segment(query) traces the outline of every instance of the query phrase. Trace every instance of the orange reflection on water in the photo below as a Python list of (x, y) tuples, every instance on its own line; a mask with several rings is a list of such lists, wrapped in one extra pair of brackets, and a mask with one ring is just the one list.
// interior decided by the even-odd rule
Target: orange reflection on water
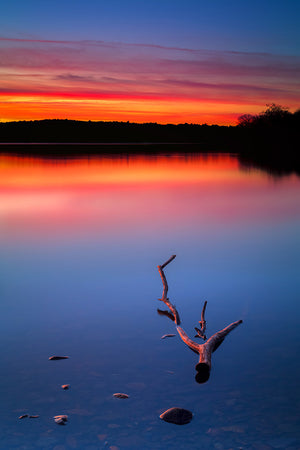
[(40, 159), (27, 157), (23, 158), (12, 156), (0, 156), (0, 168), (1, 172), (0, 189), (18, 187), (28, 188), (33, 187), (44, 188), (48, 187), (59, 188), (78, 185), (86, 187), (102, 184), (167, 183), (184, 183), (204, 181), (217, 181), (225, 178), (238, 176), (238, 161), (229, 155), (206, 155), (191, 157), (177, 155), (170, 157), (164, 156), (154, 157), (139, 156), (121, 157), (97, 157), (81, 159), (55, 160)]
[(232, 225), (236, 222), (250, 222), (259, 215), (262, 219), (269, 220), (276, 215), (286, 217), (290, 214), (285, 197), (294, 198), (297, 193), (293, 186), (296, 181), (292, 178), (287, 180), (274, 197), (274, 183), (260, 172), (247, 173), (240, 170), (237, 157), (223, 154), (221, 155), (201, 155), (97, 157), (79, 159), (57, 160), (10, 156), (0, 156), (0, 226), (3, 239), (21, 239), (45, 234), (49, 235), (66, 236), (76, 233), (105, 233), (109, 235), (113, 233), (146, 233), (171, 224), (171, 228), (185, 227), (185, 229), (218, 226), (222, 224)]

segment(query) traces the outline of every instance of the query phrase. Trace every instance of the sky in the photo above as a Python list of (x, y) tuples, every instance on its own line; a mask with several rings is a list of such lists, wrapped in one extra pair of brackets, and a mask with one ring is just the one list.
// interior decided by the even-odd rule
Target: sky
[(274, 103), (289, 108), (292, 112), (300, 107), (300, 2), (296, 0), (255, 1), (250, 2), (223, 0), (211, 2), (199, 0), (152, 0), (147, 2), (142, 0), (111, 0), (107, 2), (100, 0), (73, 1), (65, 0), (46, 2), (39, 0), (11, 0), (0, 5), (0, 121), (48, 119), (62, 119), (172, 123), (198, 123), (234, 125), (241, 114), (256, 114), (265, 110), (267, 104)]

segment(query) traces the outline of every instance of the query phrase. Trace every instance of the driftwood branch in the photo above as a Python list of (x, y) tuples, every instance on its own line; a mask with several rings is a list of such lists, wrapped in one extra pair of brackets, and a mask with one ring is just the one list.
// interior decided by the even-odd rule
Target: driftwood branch
[(206, 330), (205, 309), (206, 311), (207, 301), (205, 301), (203, 307), (201, 315), (201, 319), (199, 322), (201, 329), (195, 327), (197, 334), (195, 337), (199, 337), (203, 339), (204, 340), (208, 339), (207, 338), (205, 334)]
[(170, 313), (167, 311), (158, 310), (159, 314), (167, 315), (169, 317), (175, 322), (176, 325), (180, 325), (180, 318), (178, 313), (176, 309), (169, 300), (167, 296), (168, 290), (168, 286), (166, 278), (163, 269), (174, 259), (175, 259), (176, 255), (172, 255), (164, 264), (157, 266), (158, 268), (159, 273), (161, 277), (163, 285), (163, 292), (162, 297), (158, 300), (162, 301), (167, 305), (171, 312), (171, 317), (170, 317)]
[[(172, 304), (167, 296), (168, 290), (168, 284), (163, 269), (168, 264), (174, 259), (176, 255), (172, 255), (163, 265), (157, 266), (162, 280), (163, 286), (163, 291), (162, 298), (159, 300), (164, 302), (170, 311), (163, 311), (158, 309), (158, 313), (166, 316), (172, 319), (177, 326), (177, 330), (183, 342), (192, 350), (199, 355), (199, 361), (195, 368), (197, 372), (195, 379), (199, 383), (204, 383), (209, 379), (211, 368), (211, 360), (212, 354), (221, 344), (229, 333), (240, 324), (242, 323), (242, 319), (232, 323), (212, 336), (203, 344), (199, 344), (190, 339), (183, 329), (180, 326), (180, 320), (178, 312), (175, 306)], [(195, 327), (197, 333), (196, 337), (200, 337), (206, 341), (206, 325), (205, 314), (207, 302), (205, 300), (201, 315), (201, 319), (199, 322), (201, 329)]]
[(199, 354), (199, 361), (195, 368), (197, 372), (196, 379), (197, 382), (202, 383), (207, 381), (210, 375), (211, 367), (211, 360), (212, 354), (222, 343), (229, 332), (230, 332), (240, 324), (242, 323), (242, 319), (237, 321), (230, 324), (230, 325), (216, 333), (208, 339), (206, 343), (200, 344), (196, 343), (190, 339), (181, 327), (177, 327), (177, 330), (182, 340), (195, 352)]

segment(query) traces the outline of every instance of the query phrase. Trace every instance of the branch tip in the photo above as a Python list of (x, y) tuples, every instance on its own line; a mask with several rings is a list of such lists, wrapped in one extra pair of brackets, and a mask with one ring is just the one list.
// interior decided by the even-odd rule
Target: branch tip
[(169, 263), (175, 259), (176, 255), (172, 255), (165, 263), (160, 266), (157, 267), (160, 267), (162, 269), (168, 265)]

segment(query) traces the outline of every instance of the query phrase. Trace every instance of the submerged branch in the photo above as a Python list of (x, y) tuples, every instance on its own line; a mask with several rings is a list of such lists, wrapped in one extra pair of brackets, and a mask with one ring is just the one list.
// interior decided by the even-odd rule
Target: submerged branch
[(203, 338), (201, 339), (206, 340), (207, 338), (205, 334), (206, 330), (205, 309), (206, 310), (207, 301), (205, 301), (203, 307), (201, 315), (201, 319), (199, 322), (201, 329), (195, 327), (197, 334), (195, 337)]
[[(174, 305), (172, 305), (172, 304), (167, 297), (168, 290), (168, 286), (166, 278), (163, 269), (165, 267), (174, 259), (175, 259), (176, 255), (173, 255), (162, 265), (157, 266), (163, 285), (163, 292), (161, 300), (160, 298), (159, 300), (164, 302), (168, 308), (169, 308), (174, 319), (175, 324), (178, 325), (180, 324), (180, 318), (178, 313)], [(165, 313), (160, 310), (159, 314), (163, 314)], [(170, 317), (169, 314), (168, 317)], [(173, 321), (172, 317), (171, 318)]]
[[(165, 274), (164, 273), (163, 268), (175, 258), (174, 254), (162, 265), (157, 267), (162, 280), (163, 286), (163, 291), (162, 298), (159, 300), (164, 302), (170, 311), (157, 310), (160, 315), (165, 315), (175, 322), (178, 333), (184, 343), (193, 351), (199, 355), (199, 361), (195, 368), (196, 368), (197, 373), (195, 378), (198, 383), (204, 383), (209, 379), (211, 367), (211, 358), (212, 354), (222, 343), (227, 335), (235, 328), (242, 323), (242, 319), (232, 323), (212, 336), (203, 344), (199, 344), (190, 339), (184, 330), (180, 326), (180, 320), (178, 312), (176, 308), (167, 297), (168, 290), (168, 286)], [(205, 301), (202, 310), (200, 323), (201, 329), (195, 327), (197, 333), (196, 337), (200, 337), (205, 340), (207, 339), (205, 333), (206, 329), (205, 310), (206, 312), (207, 301)]]

